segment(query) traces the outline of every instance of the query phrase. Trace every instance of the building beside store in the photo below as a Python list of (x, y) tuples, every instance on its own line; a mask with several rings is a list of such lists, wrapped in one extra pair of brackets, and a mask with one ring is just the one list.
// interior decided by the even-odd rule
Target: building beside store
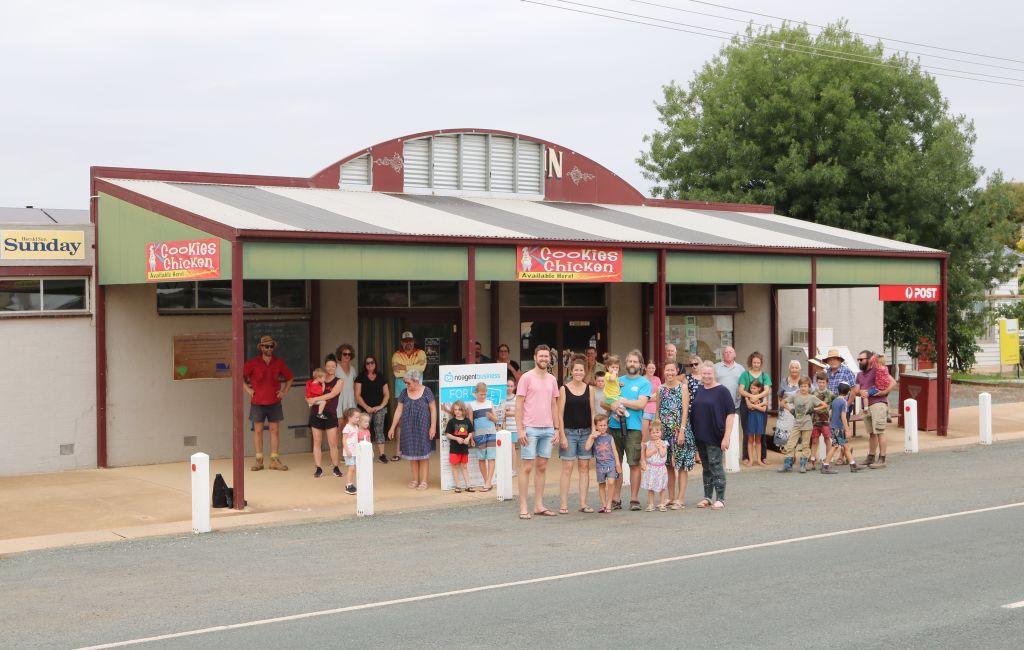
[[(197, 451), (235, 459), (235, 490), (244, 490), (244, 456), (253, 452), (237, 368), (254, 353), (257, 337), (268, 332), (280, 341), (279, 351), (300, 378), (344, 341), (386, 362), (404, 330), (411, 330), (430, 357), (427, 380), (436, 380), (437, 364), (461, 361), (476, 339), (489, 357), (502, 342), (529, 368), (533, 347), (544, 342), (561, 351), (641, 349), (661, 363), (666, 339), (681, 350), (715, 360), (726, 345), (736, 346), (742, 361), (754, 349), (763, 352), (777, 377), (780, 345), (789, 345), (793, 329), (804, 329), (811, 351), (819, 328), (833, 328), (834, 340), (855, 349), (881, 346), (880, 284), (944, 287), (946, 253), (774, 215), (769, 206), (650, 199), (585, 155), (539, 138), (493, 130), (459, 129), (415, 134), (374, 145), (331, 164), (310, 177), (278, 177), (97, 167), (91, 170), (91, 220), (97, 232), (90, 328), (95, 321), (95, 463), (102, 466), (178, 461)], [(285, 424), (301, 425), (306, 419), (301, 391), (292, 391), (285, 400)], [(282, 453), (307, 451), (311, 440), (300, 425), (282, 435)], [(944, 290), (939, 290), (938, 346), (944, 346)]]

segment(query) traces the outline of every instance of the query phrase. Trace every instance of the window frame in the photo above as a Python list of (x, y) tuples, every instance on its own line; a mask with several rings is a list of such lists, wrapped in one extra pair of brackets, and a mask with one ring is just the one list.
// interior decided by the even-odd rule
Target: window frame
[[(90, 276), (73, 275), (37, 276), (27, 275), (25, 276), (0, 276), (0, 282), (7, 281), (30, 281), (38, 283), (38, 290), (39, 308), (30, 310), (0, 310), (0, 318), (49, 317), (91, 316), (93, 304), (92, 297), (92, 284)], [(46, 281), (70, 281), (82, 281), (84, 288), (83, 294), (85, 307), (80, 309), (45, 309), (45, 293), (44, 289)]]
[[(273, 283), (282, 280), (271, 280), (243, 280), (243, 297), (244, 295), (244, 283), (259, 282), (267, 282), (267, 307), (244, 307), (245, 313), (263, 315), (284, 314), (307, 315), (311, 313), (311, 281), (303, 279), (304, 287), (304, 305), (300, 307), (279, 308), (273, 307)], [(155, 292), (157, 313), (162, 316), (185, 315), (219, 315), (230, 314), (231, 307), (199, 307), (199, 290), (201, 281), (192, 281), (192, 306), (180, 308), (166, 308), (160, 306), (159, 294)], [(161, 285), (157, 284), (157, 289)]]
[[(744, 297), (743, 284), (692, 283), (669, 283), (665, 285), (671, 301), (672, 287), (677, 286), (708, 286), (713, 287), (714, 305), (708, 306), (695, 306), (677, 305), (667, 301), (665, 306), (668, 313), (680, 313), (685, 312), (689, 313), (712, 314), (719, 313), (723, 315), (744, 312)], [(737, 304), (733, 306), (718, 306), (719, 296), (719, 287), (735, 287), (737, 292)], [(653, 295), (653, 285), (651, 285), (652, 297)]]

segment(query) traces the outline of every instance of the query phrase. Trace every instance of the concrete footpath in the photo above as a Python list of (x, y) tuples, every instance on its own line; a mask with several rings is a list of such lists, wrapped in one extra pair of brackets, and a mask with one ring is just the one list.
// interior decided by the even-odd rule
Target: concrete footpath
[[(7, 511), (0, 526), (0, 555), (38, 549), (165, 535), (191, 534), (190, 472), (188, 462), (0, 478), (0, 497)], [(329, 475), (313, 480), (311, 453), (283, 456), (290, 471), (246, 471), (247, 508), (242, 511), (213, 509), (213, 531), (239, 527), (355, 517), (355, 498), (344, 493), (344, 480)], [(379, 513), (444, 508), (495, 500), (495, 493), (441, 493), (435, 463), (432, 467), (431, 489), (424, 491), (408, 490), (409, 466), (404, 462), (375, 465), (375, 510)], [(918, 441), (922, 453), (978, 443), (978, 407), (952, 408), (949, 434), (945, 439), (923, 431)], [(1024, 438), (1024, 402), (993, 405), (993, 429), (995, 442)], [(903, 451), (903, 430), (893, 422), (888, 431), (890, 470), (898, 471), (898, 460)], [(554, 460), (547, 474), (547, 494), (557, 493), (561, 464)], [(231, 483), (231, 461), (211, 460), (211, 478), (220, 472)], [(866, 454), (867, 440), (861, 425), (852, 445), (858, 458)], [(737, 480), (746, 472), (770, 471), (774, 468), (742, 468)], [(695, 501), (698, 491), (691, 482), (687, 501)], [(690, 476), (690, 481), (700, 481), (699, 465)], [(768, 461), (777, 467), (780, 457), (770, 453)], [(548, 507), (557, 507), (557, 500), (547, 500)], [(573, 491), (577, 480), (574, 472)]]

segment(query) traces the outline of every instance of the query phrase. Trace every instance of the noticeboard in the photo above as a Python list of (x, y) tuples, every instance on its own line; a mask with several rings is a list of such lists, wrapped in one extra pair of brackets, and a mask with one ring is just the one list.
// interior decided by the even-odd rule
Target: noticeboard
[(258, 355), (258, 343), (261, 336), (268, 335), (272, 336), (277, 344), (274, 354), (283, 360), (297, 379), (307, 379), (310, 375), (311, 366), (310, 349), (310, 325), (308, 320), (263, 320), (259, 321), (245, 321), (245, 358), (250, 359)]
[(998, 320), (1000, 349), (1000, 365), (1016, 365), (1021, 363), (1020, 348), (1019, 323), (1017, 319), (1008, 319), (1002, 318)]
[(230, 332), (218, 332), (216, 333), (193, 334), (173, 336), (173, 358), (172, 379), (176, 381), (198, 379), (219, 379), (231, 377), (232, 337)]

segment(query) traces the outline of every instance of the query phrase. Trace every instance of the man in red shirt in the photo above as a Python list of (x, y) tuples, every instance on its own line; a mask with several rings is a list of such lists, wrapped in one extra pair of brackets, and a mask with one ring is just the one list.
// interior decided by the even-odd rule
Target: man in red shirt
[(286, 471), (288, 467), (281, 462), (279, 456), (279, 425), (283, 418), (283, 411), (281, 401), (290, 388), (294, 378), (293, 374), (283, 360), (273, 354), (277, 342), (270, 335), (263, 335), (259, 341), (260, 356), (248, 360), (243, 369), (244, 389), (251, 399), (250, 418), (254, 425), (254, 443), (256, 454), (256, 461), (251, 470), (256, 471), (264, 469), (263, 443), (264, 420), (269, 420), (271, 451), (270, 469)]

